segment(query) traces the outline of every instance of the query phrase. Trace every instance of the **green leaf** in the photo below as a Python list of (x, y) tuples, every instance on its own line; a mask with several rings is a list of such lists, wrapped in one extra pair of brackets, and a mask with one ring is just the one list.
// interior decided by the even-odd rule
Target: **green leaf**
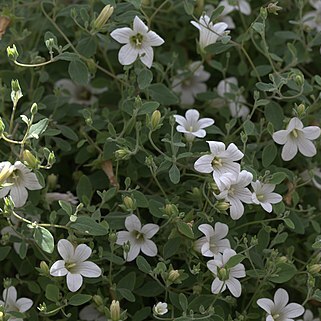
[(315, 241), (312, 245), (312, 248), (315, 249), (321, 249), (321, 237), (320, 235), (316, 237)]
[(180, 172), (177, 166), (175, 165), (177, 164), (173, 164), (169, 171), (169, 177), (172, 183), (174, 184), (178, 184), (180, 180)]
[(126, 275), (118, 282), (117, 287), (118, 288), (125, 288), (130, 290), (133, 291), (135, 286), (136, 278), (136, 274), (135, 272), (131, 272)]
[(46, 228), (38, 226), (34, 229), (34, 233), (33, 236), (36, 242), (40, 247), (42, 250), (48, 253), (52, 253), (54, 249), (54, 239), (52, 235)]
[(76, 191), (77, 189), (77, 195), (80, 201), (85, 204), (88, 205), (90, 202), (92, 195), (92, 186), (91, 182), (87, 176), (86, 175), (82, 175), (80, 179), (77, 186)]
[(240, 254), (235, 254), (237, 255), (232, 256), (225, 265), (226, 266), (224, 267), (228, 269), (234, 267), (238, 264), (242, 262), (245, 258), (245, 256)]
[(141, 5), (141, 0), (126, 0), (126, 2), (131, 3), (136, 9), (140, 9)]
[(76, 230), (85, 234), (95, 236), (103, 236), (108, 234), (108, 229), (105, 228), (102, 224), (98, 223), (92, 218), (88, 216), (78, 216), (76, 222), (70, 224), (70, 228), (71, 227)]
[(155, 217), (159, 218), (163, 218), (164, 216), (164, 214), (162, 210), (160, 210), (164, 207), (163, 203), (157, 201), (153, 199), (152, 198), (149, 202), (149, 210), (151, 214)]
[(270, 277), (269, 280), (275, 283), (284, 283), (288, 281), (294, 277), (297, 271), (296, 267), (292, 264), (286, 263), (281, 263), (277, 265), (278, 271), (275, 276)]
[(72, 207), (70, 203), (62, 200), (59, 200), (58, 202), (62, 209), (70, 216), (74, 213), (73, 212)]
[(321, 302), (321, 291), (320, 289), (316, 289), (312, 297), (312, 299), (317, 300), (315, 301)]
[(148, 87), (149, 93), (153, 100), (154, 100), (160, 103), (160, 104), (167, 105), (177, 104), (179, 101), (178, 97), (169, 89), (163, 84), (157, 83), (159, 84), (153, 84)]
[(78, 141), (79, 139), (77, 134), (69, 127), (61, 125), (57, 125), (57, 128), (61, 131), (62, 135), (69, 139), (74, 141)]
[(151, 101), (150, 101), (143, 103), (143, 104), (139, 110), (138, 111), (137, 115), (142, 115), (149, 114), (156, 110), (159, 106), (160, 104), (157, 102)]
[(193, 0), (184, 0), (184, 7), (185, 11), (188, 15), (192, 15), (194, 11), (194, 4)]
[(87, 67), (86, 64), (79, 60), (73, 60), (69, 63), (68, 72), (69, 74), (71, 79), (77, 84), (80, 85), (87, 85), (89, 82), (89, 72)]
[(140, 256), (139, 255), (136, 259), (136, 263), (139, 270), (147, 274), (151, 272), (152, 270), (151, 266), (150, 265), (144, 257)]
[(272, 83), (268, 83), (258, 82), (257, 84), (256, 82), (256, 87), (260, 90), (266, 92), (273, 92), (277, 89), (275, 87)]
[(167, 259), (176, 254), (180, 246), (182, 241), (181, 237), (176, 237), (168, 240), (165, 244), (163, 250), (164, 255), (164, 259)]
[(153, 73), (148, 69), (142, 69), (138, 75), (137, 79), (138, 85), (140, 89), (144, 89), (148, 87), (151, 83), (153, 79)]
[(273, 162), (277, 155), (277, 149), (274, 143), (273, 142), (264, 147), (262, 154), (262, 163), (265, 168), (269, 167)]
[(228, 50), (233, 47), (234, 47), (234, 45), (230, 43), (224, 44), (220, 42), (218, 42), (213, 44), (212, 44), (208, 46), (205, 48), (206, 52), (214, 54), (219, 54), (224, 52)]
[(56, 60), (59, 60), (70, 61), (70, 62), (75, 60), (78, 59), (78, 55), (74, 53), (67, 52), (63, 52), (65, 53), (62, 53), (55, 57)]
[(266, 105), (264, 109), (264, 113), (266, 120), (272, 123), (276, 131), (282, 128), (283, 127), (283, 123), (284, 115), (282, 107), (278, 104), (274, 102), (270, 102), (270, 103)]
[(274, 184), (277, 185), (281, 183), (287, 176), (285, 173), (281, 172), (276, 172), (278, 173), (274, 173), (269, 181), (270, 184)]
[(145, 307), (135, 313), (132, 318), (132, 321), (142, 321), (149, 317), (151, 312), (151, 308), (149, 307)]
[(212, 22), (214, 22), (216, 18), (217, 18), (221, 15), (224, 10), (224, 6), (220, 6), (218, 7), (214, 10), (213, 11), (211, 15), (210, 20)]
[(3, 261), (5, 258), (6, 260), (6, 258), (10, 252), (11, 248), (10, 246), (1, 246), (0, 249), (0, 261)]
[(117, 292), (119, 292), (123, 298), (124, 297), (127, 301), (131, 302), (135, 302), (135, 297), (131, 291), (129, 289), (125, 288), (117, 288)]
[(180, 293), (179, 296), (179, 302), (181, 307), (184, 313), (185, 312), (186, 312), (188, 308), (188, 301), (185, 295), (186, 294)]
[(44, 133), (47, 128), (49, 123), (49, 119), (47, 118), (45, 118), (32, 125), (31, 126), (27, 138), (34, 138), (38, 139), (41, 134)]
[(45, 296), (49, 301), (55, 302), (59, 302), (59, 289), (56, 285), (52, 284), (48, 284), (46, 287)]
[(191, 239), (194, 239), (194, 234), (190, 226), (186, 223), (180, 220), (178, 220), (177, 223), (178, 231), (183, 235)]
[(295, 226), (293, 222), (290, 218), (285, 218), (284, 221), (287, 226), (291, 229), (295, 229)]
[(92, 296), (87, 294), (75, 294), (69, 299), (68, 304), (74, 306), (78, 306), (82, 305), (87, 302), (91, 300), (92, 298)]
[(76, 48), (79, 53), (88, 58), (92, 57), (96, 53), (97, 49), (97, 43), (96, 38), (92, 36), (88, 36), (81, 39), (78, 43)]
[(255, 125), (252, 121), (248, 120), (246, 120), (243, 125), (244, 127), (245, 133), (248, 135), (254, 135), (256, 134), (256, 130)]
[(264, 32), (264, 27), (263, 23), (256, 22), (251, 25), (251, 26), (256, 32), (260, 33), (260, 34)]

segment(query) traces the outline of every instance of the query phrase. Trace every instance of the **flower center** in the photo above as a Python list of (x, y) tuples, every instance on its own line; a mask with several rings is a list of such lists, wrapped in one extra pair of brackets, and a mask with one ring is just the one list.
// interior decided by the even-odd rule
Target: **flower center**
[(293, 129), (291, 133), (294, 138), (298, 138), (298, 131), (295, 129)]
[(257, 194), (257, 198), (259, 201), (263, 201), (264, 199), (264, 195), (263, 194), (259, 194), (258, 196)]
[(138, 33), (137, 34), (131, 37), (130, 39), (133, 45), (137, 48), (141, 48), (143, 42), (144, 36), (142, 34)]
[(72, 268), (76, 266), (76, 263), (67, 263), (66, 261), (65, 266), (65, 268), (69, 271), (71, 271)]
[(275, 320), (277, 320), (280, 316), (280, 314), (275, 314), (271, 316), (273, 317), (272, 318)]
[(212, 165), (213, 167), (217, 166), (218, 167), (222, 167), (222, 159), (216, 156), (215, 156), (213, 160), (212, 161)]
[(235, 188), (233, 187), (231, 187), (228, 192), (229, 197), (230, 196), (234, 196), (235, 190)]
[(137, 240), (144, 241), (144, 234), (137, 231), (135, 233), (135, 237)]
[(225, 281), (229, 279), (229, 272), (226, 268), (222, 267), (224, 268), (220, 268), (218, 271), (218, 276), (217, 274), (218, 278), (222, 281)]

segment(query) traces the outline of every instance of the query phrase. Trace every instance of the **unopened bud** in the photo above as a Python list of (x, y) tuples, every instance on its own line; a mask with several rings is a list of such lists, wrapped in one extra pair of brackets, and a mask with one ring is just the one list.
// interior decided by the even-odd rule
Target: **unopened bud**
[(215, 208), (220, 212), (224, 212), (230, 208), (230, 204), (227, 202), (223, 201), (219, 201), (215, 203)]
[(7, 47), (7, 54), (9, 59), (13, 61), (16, 61), (19, 56), (19, 54), (15, 45), (13, 43), (12, 49), (11, 47)]
[(94, 303), (99, 307), (99, 306), (103, 306), (104, 304), (103, 298), (99, 295), (94, 295), (93, 298)]
[(110, 312), (111, 320), (114, 321), (119, 321), (120, 319), (120, 308), (119, 301), (113, 300), (110, 306)]
[(267, 16), (267, 9), (263, 7), (261, 7), (260, 10), (260, 14), (263, 20), (266, 20)]
[(179, 213), (177, 206), (173, 204), (166, 204), (164, 208), (164, 213), (170, 217), (171, 216), (177, 216)]
[(88, 67), (88, 71), (89, 69), (90, 74), (95, 74), (97, 70), (97, 66), (96, 62), (92, 59), (88, 59), (86, 62), (86, 63)]
[(30, 110), (32, 115), (36, 115), (36, 114), (38, 111), (38, 107), (36, 103), (33, 103)]
[(288, 259), (286, 256), (282, 256), (277, 258), (277, 263), (285, 263), (289, 260)]
[(156, 110), (152, 113), (150, 120), (150, 123), (148, 124), (151, 131), (154, 131), (161, 127), (161, 115), (160, 111)]
[(180, 274), (178, 270), (172, 270), (169, 272), (168, 279), (169, 281), (174, 282), (180, 277)]
[(96, 19), (93, 23), (93, 30), (97, 32), (101, 30), (105, 25), (110, 17), (113, 13), (114, 9), (112, 6), (108, 5), (106, 5), (102, 10)]
[(131, 156), (132, 152), (126, 147), (119, 149), (115, 151), (114, 155), (115, 155), (116, 160), (128, 160)]
[(108, 237), (108, 239), (111, 244), (115, 244), (117, 239), (117, 234), (115, 232), (111, 232)]
[(1, 116), (0, 119), (0, 139), (1, 137), (4, 132), (5, 128), (5, 124), (3, 122)]
[(4, 278), (3, 281), (3, 287), (7, 289), (8, 288), (12, 285), (12, 280), (9, 278)]
[(54, 152), (50, 152), (49, 156), (48, 157), (48, 165), (51, 166), (56, 162), (56, 160)]
[(3, 161), (2, 166), (0, 169), (0, 187), (2, 183), (3, 184), (12, 173), (14, 169), (14, 166), (9, 162), (4, 162)]
[(0, 321), (5, 321), (4, 316), (5, 316), (3, 312), (1, 310), (0, 313)]
[(320, 272), (321, 270), (321, 264), (314, 264), (310, 266), (308, 266), (307, 270), (312, 274), (316, 274)]
[(24, 150), (23, 155), (23, 160), (25, 164), (29, 167), (33, 169), (37, 169), (39, 164), (39, 162), (37, 158), (28, 150)]
[(3, 215), (6, 217), (10, 217), (13, 211), (15, 206), (13, 201), (11, 197), (12, 196), (9, 196), (4, 198), (4, 208)]
[(225, 281), (229, 279), (229, 274), (227, 269), (223, 267), (224, 268), (220, 268), (218, 271), (218, 276), (217, 274), (218, 278), (222, 281)]
[(278, 11), (282, 10), (282, 7), (281, 7), (277, 5), (279, 3), (277, 2), (271, 2), (273, 3), (269, 3), (267, 7), (267, 11), (272, 14), (277, 15), (278, 15)]
[(304, 76), (301, 74), (297, 74), (294, 78), (295, 81), (298, 86), (302, 86), (304, 83)]
[(202, 194), (201, 190), (197, 187), (193, 187), (192, 190), (191, 194), (194, 200), (195, 199), (200, 199), (202, 196)]
[(50, 38), (46, 40), (45, 43), (46, 46), (51, 53), (52, 49), (55, 45), (55, 40), (52, 38)]
[(11, 99), (14, 105), (16, 105), (21, 97), (23, 96), (20, 86), (20, 85), (18, 80), (12, 80), (11, 83), (12, 90), (11, 93)]
[(136, 202), (133, 198), (129, 196), (125, 196), (123, 199), (124, 208), (128, 211), (133, 212), (136, 208)]
[(46, 262), (45, 261), (41, 261), (40, 264), (40, 268), (44, 275), (49, 275), (49, 268)]
[(48, 175), (47, 179), (48, 187), (49, 189), (53, 190), (55, 189), (57, 185), (58, 178), (55, 174), (52, 174)]
[(213, 182), (209, 184), (209, 188), (216, 194), (220, 194), (220, 191), (216, 183), (214, 182)]

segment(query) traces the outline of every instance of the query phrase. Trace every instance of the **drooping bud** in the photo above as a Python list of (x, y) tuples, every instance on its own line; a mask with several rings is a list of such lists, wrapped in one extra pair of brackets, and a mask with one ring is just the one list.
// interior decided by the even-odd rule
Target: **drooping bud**
[(230, 205), (228, 202), (223, 201), (219, 201), (215, 203), (215, 208), (220, 212), (224, 212), (229, 209)]
[(11, 47), (7, 47), (7, 54), (9, 59), (13, 61), (16, 61), (19, 56), (19, 54), (15, 45), (13, 43), (12, 49)]
[(102, 10), (98, 16), (93, 23), (93, 31), (95, 32), (99, 32), (106, 24), (108, 20), (113, 13), (114, 9), (113, 6), (107, 5), (102, 9)]
[(20, 85), (18, 80), (12, 80), (11, 83), (12, 90), (11, 93), (11, 99), (14, 105), (18, 105), (17, 104), (19, 100), (23, 95), (21, 90)]
[(321, 264), (314, 264), (307, 267), (308, 272), (310, 272), (312, 274), (318, 274), (321, 270)]
[(128, 160), (131, 156), (132, 152), (126, 147), (119, 149), (115, 151), (114, 155), (115, 155), (116, 160)]
[(120, 308), (119, 301), (113, 300), (110, 306), (110, 312), (111, 320), (114, 321), (119, 321), (120, 319)]
[(39, 162), (37, 158), (28, 150), (24, 150), (23, 155), (23, 160), (25, 164), (29, 167), (33, 169), (37, 169), (39, 164)]

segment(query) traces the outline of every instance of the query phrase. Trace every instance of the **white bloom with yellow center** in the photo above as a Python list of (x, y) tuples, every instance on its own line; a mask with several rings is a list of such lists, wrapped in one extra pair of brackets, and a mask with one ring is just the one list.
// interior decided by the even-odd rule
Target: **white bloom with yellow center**
[(95, 278), (101, 276), (101, 269), (94, 263), (90, 261), (85, 261), (91, 256), (92, 252), (90, 247), (84, 244), (80, 244), (75, 248), (72, 243), (65, 239), (61, 239), (58, 243), (58, 251), (61, 256), (64, 260), (58, 260), (51, 266), (50, 271), (51, 276), (67, 276), (67, 286), (70, 291), (75, 292), (81, 288), (83, 281), (83, 277)]
[(120, 49), (118, 56), (120, 64), (125, 65), (129, 65), (133, 63), (138, 57), (144, 65), (145, 64), (149, 69), (152, 64), (154, 55), (152, 47), (155, 46), (159, 46), (163, 44), (164, 40), (154, 32), (150, 30), (138, 16), (135, 16), (133, 24), (133, 30), (127, 27), (115, 29), (115, 30), (111, 32), (110, 36), (118, 42), (125, 45)]
[(293, 117), (287, 126), (286, 130), (280, 130), (274, 133), (272, 137), (274, 141), (278, 144), (283, 145), (281, 156), (284, 161), (289, 161), (294, 158), (298, 151), (302, 154), (307, 157), (313, 157), (317, 152), (315, 146), (311, 141), (316, 139), (320, 136), (321, 132), (320, 128), (317, 126), (313, 126), (303, 127), (303, 123), (297, 117)]

